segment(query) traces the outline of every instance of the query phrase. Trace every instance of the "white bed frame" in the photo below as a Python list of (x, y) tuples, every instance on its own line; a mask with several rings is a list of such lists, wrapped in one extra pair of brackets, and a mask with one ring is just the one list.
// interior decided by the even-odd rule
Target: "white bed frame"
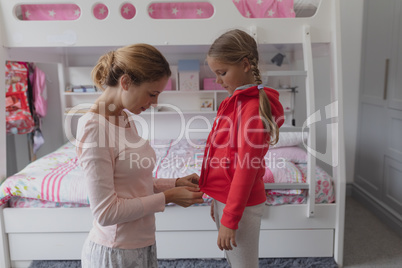
[[(246, 19), (239, 14), (231, 1), (209, 0), (216, 12), (210, 19), (198, 20), (152, 20), (147, 15), (148, 1), (132, 0), (138, 14), (131, 22), (114, 15), (124, 1), (116, 0), (108, 3), (110, 14), (105, 21), (97, 21), (91, 15), (92, 2), (73, 0), (68, 1), (80, 6), (82, 15), (78, 21), (19, 21), (12, 12), (16, 5), (28, 2), (21, 0), (0, 0), (0, 59), (57, 63), (59, 68), (60, 89), (65, 87), (64, 69), (66, 65), (66, 51), (83, 48), (114, 47), (140, 42), (152, 44), (165, 50), (186, 48), (205, 50), (217, 36), (227, 29), (238, 27), (247, 29), (263, 47), (273, 44), (301, 45), (304, 59), (304, 73), (306, 77), (307, 115), (315, 113), (314, 96), (313, 55), (314, 44), (328, 44), (331, 61), (331, 99), (335, 105), (329, 106), (335, 124), (331, 124), (332, 141), (333, 176), (335, 184), (336, 204), (314, 204), (315, 181), (310, 179), (316, 163), (313, 153), (308, 156), (308, 183), (300, 186), (309, 189), (308, 204), (267, 207), (262, 221), (260, 241), (260, 258), (285, 257), (333, 257), (340, 267), (343, 262), (343, 251), (345, 188), (342, 88), (339, 13), (339, 0), (326, 0), (321, 2), (316, 14), (310, 18), (274, 19)], [(3, 205), (0, 209), (0, 267), (25, 267), (33, 260), (55, 260), (80, 259), (81, 246), (92, 225), (92, 218), (89, 208), (34, 209), (10, 208)], [(159, 258), (223, 258), (223, 254), (216, 246), (217, 229), (209, 216), (209, 206), (189, 207), (167, 207), (165, 212), (157, 214), (157, 241)], [(3, 129), (0, 133), (0, 178), (4, 179), (6, 175), (6, 133)], [(315, 148), (316, 132), (314, 125), (314, 118), (310, 118), (308, 135), (310, 148)], [(5, 126), (5, 110), (0, 108), (0, 124)], [(52, 3), (52, 0), (30, 0), (29, 3)], [(5, 96), (4, 87), (0, 87), (0, 97)], [(175, 2), (198, 2), (193, 0), (175, 0)], [(5, 72), (4, 64), (0, 64), (0, 74)], [(0, 85), (5, 85), (4, 76), (0, 76)], [(92, 34), (100, 28), (103, 34)], [(0, 101), (0, 107), (4, 107), (4, 97)], [(158, 34), (151, 34), (153, 29), (158, 29)]]

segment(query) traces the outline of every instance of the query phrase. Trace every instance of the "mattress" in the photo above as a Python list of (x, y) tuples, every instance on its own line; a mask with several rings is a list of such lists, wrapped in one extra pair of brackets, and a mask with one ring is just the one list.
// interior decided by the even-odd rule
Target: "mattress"
[[(90, 206), (85, 186), (83, 172), (78, 162), (74, 144), (66, 143), (55, 151), (31, 163), (22, 170), (4, 181), (0, 187), (0, 205), (8, 202), (11, 207), (71, 207)], [(171, 178), (182, 177), (194, 173), (200, 174), (206, 139), (197, 140), (156, 140), (150, 143), (156, 154), (156, 161), (153, 175), (157, 178)], [(294, 133), (280, 133), (280, 141), (276, 146), (269, 150), (265, 158), (267, 168), (263, 179), (265, 183), (298, 183), (306, 181), (307, 167), (307, 152), (298, 146), (301, 142), (302, 136)], [(294, 203), (298, 204), (306, 202), (307, 190), (266, 190), (267, 198), (267, 205), (280, 205)], [(329, 203), (334, 202), (334, 190), (331, 176), (321, 168), (317, 166), (316, 171), (316, 203)], [(204, 200), (206, 205), (210, 204), (211, 198), (204, 194)]]

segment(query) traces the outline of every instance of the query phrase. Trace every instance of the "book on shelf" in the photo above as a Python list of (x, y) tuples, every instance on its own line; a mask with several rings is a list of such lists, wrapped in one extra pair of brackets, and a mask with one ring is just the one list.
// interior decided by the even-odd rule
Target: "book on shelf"
[(98, 89), (93, 85), (77, 85), (75, 86), (71, 86), (67, 87), (66, 92), (83, 93), (91, 93), (98, 92)]

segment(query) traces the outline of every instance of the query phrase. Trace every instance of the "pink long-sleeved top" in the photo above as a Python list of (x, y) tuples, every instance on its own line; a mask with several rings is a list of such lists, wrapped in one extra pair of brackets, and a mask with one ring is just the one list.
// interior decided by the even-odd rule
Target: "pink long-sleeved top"
[(94, 218), (93, 227), (89, 235), (90, 240), (98, 244), (113, 248), (132, 249), (145, 247), (155, 243), (155, 218), (154, 213), (165, 211), (165, 195), (161, 192), (175, 186), (175, 179), (155, 179), (152, 175), (156, 159), (155, 153), (149, 142), (141, 138), (137, 133), (134, 122), (130, 121), (130, 127), (120, 127), (106, 120), (103, 116), (93, 113), (87, 113), (79, 119), (76, 141), (77, 153), (84, 172), (90, 205)]

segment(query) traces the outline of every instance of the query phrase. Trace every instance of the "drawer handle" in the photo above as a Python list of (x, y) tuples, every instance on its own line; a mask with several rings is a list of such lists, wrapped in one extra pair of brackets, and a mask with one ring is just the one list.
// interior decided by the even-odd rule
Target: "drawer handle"
[(389, 65), (390, 59), (386, 59), (385, 64), (385, 73), (384, 84), (383, 99), (386, 100), (387, 98), (388, 81)]

